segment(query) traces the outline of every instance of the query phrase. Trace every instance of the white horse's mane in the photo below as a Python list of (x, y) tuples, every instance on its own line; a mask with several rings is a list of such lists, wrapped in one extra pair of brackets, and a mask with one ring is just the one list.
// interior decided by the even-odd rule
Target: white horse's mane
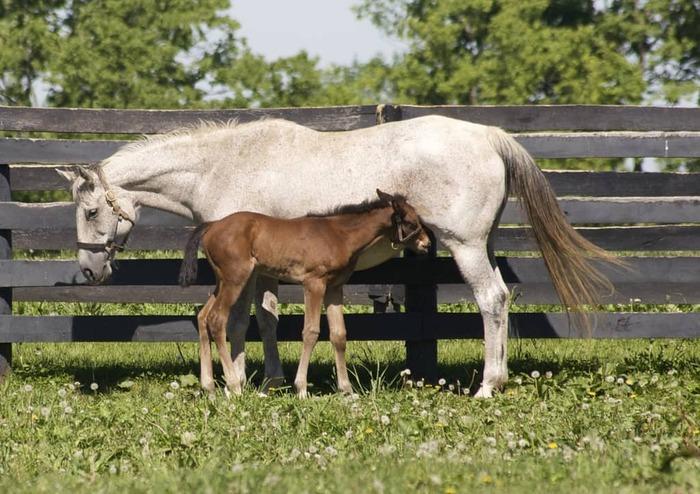
[(171, 143), (174, 139), (189, 138), (196, 138), (204, 135), (211, 136), (215, 133), (223, 131), (231, 131), (238, 128), (257, 124), (261, 122), (279, 121), (288, 122), (284, 120), (270, 117), (262, 117), (260, 119), (248, 122), (240, 122), (237, 117), (224, 121), (199, 120), (198, 122), (160, 134), (144, 134), (140, 136), (140, 139), (126, 144), (111, 156), (104, 160), (101, 164), (106, 164), (111, 160), (120, 158), (125, 155), (144, 150), (144, 148), (148, 148), (165, 143)]

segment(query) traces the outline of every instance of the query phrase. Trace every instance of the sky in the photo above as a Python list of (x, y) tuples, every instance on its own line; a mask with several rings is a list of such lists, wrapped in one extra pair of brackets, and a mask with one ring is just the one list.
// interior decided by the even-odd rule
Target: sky
[(390, 58), (393, 53), (402, 52), (403, 45), (400, 41), (387, 37), (368, 20), (358, 20), (351, 8), (359, 0), (232, 0), (230, 15), (241, 24), (239, 34), (247, 39), (249, 45), (253, 52), (264, 55), (268, 60), (296, 54), (303, 49), (311, 55), (320, 57), (320, 66), (332, 64), (350, 65), (354, 60), (367, 61), (378, 53)]

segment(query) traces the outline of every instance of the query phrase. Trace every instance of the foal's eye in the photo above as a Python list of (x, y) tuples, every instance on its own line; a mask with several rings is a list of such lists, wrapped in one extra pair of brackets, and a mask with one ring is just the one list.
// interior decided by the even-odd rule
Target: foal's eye
[(98, 211), (97, 209), (92, 209), (87, 212), (87, 219), (90, 220), (94, 219), (97, 217)]

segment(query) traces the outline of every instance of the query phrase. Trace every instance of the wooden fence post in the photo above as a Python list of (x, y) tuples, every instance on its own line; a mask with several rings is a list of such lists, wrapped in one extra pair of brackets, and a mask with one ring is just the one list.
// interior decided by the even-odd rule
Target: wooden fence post
[[(424, 379), (429, 382), (437, 382), (437, 339), (424, 337), (418, 340), (406, 341), (406, 365), (411, 372), (414, 379)], [(420, 313), (426, 316), (437, 312), (437, 284), (428, 284), (424, 285), (405, 285), (405, 311), (412, 313)], [(378, 125), (388, 122), (402, 120), (402, 110), (400, 105), (377, 105), (376, 120)], [(432, 245), (428, 256), (436, 257), (437, 251), (437, 242), (431, 233)], [(405, 251), (405, 256), (414, 256), (411, 252)], [(430, 329), (424, 327), (423, 336)], [(423, 325), (430, 318), (424, 317)]]
[[(12, 343), (0, 342), (0, 383), (11, 370), (12, 356)], [(10, 168), (8, 164), (0, 164), (0, 201), (11, 201)], [(10, 259), (12, 256), (12, 234), (10, 229), (0, 229), (0, 259)], [(12, 314), (12, 288), (0, 288), (0, 314)]]

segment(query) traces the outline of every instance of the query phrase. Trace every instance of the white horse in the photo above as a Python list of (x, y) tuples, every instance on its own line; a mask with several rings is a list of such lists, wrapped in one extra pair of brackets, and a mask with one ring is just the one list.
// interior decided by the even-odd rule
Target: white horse
[[(588, 262), (592, 258), (615, 262), (613, 256), (582, 238), (567, 222), (548, 182), (525, 149), (500, 129), (437, 116), (430, 116), (357, 130), (341, 132), (318, 132), (285, 120), (265, 120), (243, 124), (207, 125), (150, 138), (125, 146), (95, 169), (82, 168), (61, 172), (71, 183), (77, 210), (78, 260), (85, 277), (98, 284), (111, 276), (111, 261), (136, 220), (140, 205), (177, 213), (198, 223), (216, 220), (237, 211), (253, 211), (286, 219), (372, 198), (377, 187), (404, 195), (452, 254), (466, 282), (471, 285), (484, 322), (485, 358), (483, 378), (477, 397), (489, 397), (507, 382), (507, 357), (508, 291), (494, 259), (491, 241), (509, 192), (520, 198), (558, 294), (566, 307), (575, 309), (594, 302), (599, 288), (608, 282)], [(232, 391), (239, 393), (245, 382), (244, 341), (253, 297), (264, 349), (266, 378), (276, 384), (283, 378), (276, 342), (276, 318), (262, 306), (264, 292), (276, 294), (277, 282), (261, 277), (248, 287), (232, 310), (228, 329), (238, 380)], [(380, 244), (364, 254), (356, 269), (369, 268), (395, 255), (388, 242)]]

